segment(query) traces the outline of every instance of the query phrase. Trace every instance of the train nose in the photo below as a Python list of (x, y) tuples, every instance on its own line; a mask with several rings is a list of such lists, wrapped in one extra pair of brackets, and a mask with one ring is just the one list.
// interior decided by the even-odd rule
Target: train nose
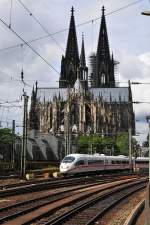
[(69, 165), (67, 164), (61, 164), (60, 167), (62, 169), (68, 169), (69, 167)]
[(60, 167), (60, 172), (65, 173), (63, 172), (67, 172), (70, 168), (70, 165), (69, 165), (65, 163), (66, 164), (61, 164)]

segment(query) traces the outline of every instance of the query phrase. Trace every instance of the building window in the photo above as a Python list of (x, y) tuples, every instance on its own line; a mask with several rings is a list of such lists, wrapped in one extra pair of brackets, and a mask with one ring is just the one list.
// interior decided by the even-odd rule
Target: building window
[(105, 74), (103, 72), (101, 78), (101, 83), (104, 84), (105, 84)]

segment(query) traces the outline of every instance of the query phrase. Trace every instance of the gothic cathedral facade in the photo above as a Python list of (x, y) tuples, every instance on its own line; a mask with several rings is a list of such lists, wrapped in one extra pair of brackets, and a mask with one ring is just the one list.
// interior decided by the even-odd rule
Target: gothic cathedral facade
[(39, 130), (44, 133), (50, 133), (57, 136), (59, 134), (63, 136), (67, 130), (73, 134), (81, 134), (85, 135), (88, 134), (111, 135), (121, 132), (128, 132), (129, 126), (132, 127), (132, 132), (134, 135), (135, 129), (135, 122), (132, 101), (132, 95), (130, 81), (128, 87), (117, 87), (115, 79), (115, 61), (113, 57), (110, 53), (107, 31), (105, 16), (105, 10), (103, 6), (102, 11), (102, 15), (97, 47), (97, 52), (91, 56), (91, 62), (90, 74), (86, 63), (84, 37), (82, 36), (81, 54), (79, 55), (74, 14), (74, 10), (72, 6), (71, 13), (71, 17), (67, 45), (65, 55), (62, 56), (61, 64), (61, 68), (59, 80), (59, 87), (41, 88), (36, 85), (35, 89), (33, 89), (31, 99), (31, 106), (29, 116), (29, 126), (30, 130), (34, 129)]

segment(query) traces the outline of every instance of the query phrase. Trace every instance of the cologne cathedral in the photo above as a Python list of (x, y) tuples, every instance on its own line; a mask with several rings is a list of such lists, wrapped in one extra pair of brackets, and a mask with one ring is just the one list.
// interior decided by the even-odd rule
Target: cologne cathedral
[(71, 16), (68, 37), (65, 55), (62, 55), (61, 64), (61, 68), (59, 80), (59, 87), (39, 88), (36, 82), (36, 87), (33, 89), (31, 99), (31, 106), (29, 116), (29, 126), (30, 130), (38, 130), (44, 133), (50, 133), (54, 135), (63, 135), (70, 133), (73, 135), (81, 134), (86, 135), (86, 134), (113, 135), (122, 132), (128, 132), (129, 127), (132, 128), (132, 133), (134, 133), (135, 127), (134, 115), (132, 103), (132, 95), (130, 81), (128, 87), (119, 87), (116, 85), (115, 74), (115, 70), (116, 62), (110, 52), (107, 31), (105, 16), (105, 10), (102, 6), (102, 12), (100, 28), (97, 47), (97, 51), (90, 57), (91, 62), (90, 64), (90, 68), (87, 67), (85, 53), (84, 37), (82, 35), (82, 41), (81, 50), (79, 54), (74, 14), (74, 10), (72, 6), (71, 12)]

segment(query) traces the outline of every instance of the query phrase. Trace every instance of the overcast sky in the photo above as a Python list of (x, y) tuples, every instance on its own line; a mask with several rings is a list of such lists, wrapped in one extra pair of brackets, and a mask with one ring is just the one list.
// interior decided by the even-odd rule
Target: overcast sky
[[(101, 17), (101, 9), (104, 4), (105, 9), (110, 49), (113, 52), (115, 60), (119, 61), (117, 76), (117, 81), (119, 81), (121, 86), (127, 86), (128, 80), (146, 83), (150, 83), (150, 17), (142, 16), (141, 12), (145, 10), (150, 10), (150, 2), (147, 0), (142, 0), (135, 4), (121, 10), (117, 10), (132, 3), (136, 2), (136, 0), (47, 0), (19, 0), (32, 12), (32, 16), (23, 7), (18, 0), (0, 0), (0, 19), (4, 21), (7, 25), (11, 24), (11, 28), (21, 36), (26, 42), (37, 38), (46, 36), (48, 32), (52, 34), (56, 33), (53, 37), (55, 42), (50, 36), (31, 43), (30, 44), (41, 56), (60, 73), (60, 67), (61, 57), (66, 47), (67, 37), (68, 31), (62, 31), (69, 27), (70, 17), (70, 10), (73, 5), (75, 9), (75, 18), (76, 26), (87, 21), (94, 20), (85, 25), (77, 26), (77, 33), (79, 49), (80, 51), (82, 31), (84, 33), (86, 57), (88, 63), (88, 57), (91, 51), (96, 51), (100, 23), (100, 19), (95, 21), (95, 18)], [(8, 101), (15, 107), (23, 104), (20, 102), (12, 102), (17, 100), (21, 100), (23, 86), (30, 97), (33, 84), (38, 80), (38, 86), (43, 87), (58, 86), (59, 74), (55, 71), (38, 56), (26, 45), (21, 46), (22, 41), (9, 29), (0, 21), (0, 112), (0, 119), (2, 126), (11, 126), (12, 119), (16, 119), (17, 125), (21, 126), (22, 120), (22, 108), (9, 108), (5, 106), (11, 106), (5, 102)], [(147, 102), (149, 103), (134, 104), (134, 108), (137, 122), (136, 127), (137, 132), (141, 133), (139, 139), (143, 141), (147, 134), (147, 126), (145, 118), (150, 112), (150, 85), (145, 84), (141, 85), (132, 85), (133, 101)], [(29, 86), (24, 87), (20, 81), (22, 66), (24, 71), (24, 79)], [(46, 33), (35, 20), (33, 14), (37, 18), (44, 27), (46, 31)], [(17, 131), (22, 128), (16, 128)]]

